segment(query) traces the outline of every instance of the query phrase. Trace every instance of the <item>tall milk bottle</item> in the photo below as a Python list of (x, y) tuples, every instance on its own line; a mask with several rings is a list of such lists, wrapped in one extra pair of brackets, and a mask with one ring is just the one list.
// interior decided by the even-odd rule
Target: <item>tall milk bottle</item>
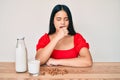
[(26, 72), (27, 70), (27, 50), (24, 39), (26, 39), (24, 37), (22, 38), (17, 38), (16, 51), (16, 57), (15, 66), (16, 72)]

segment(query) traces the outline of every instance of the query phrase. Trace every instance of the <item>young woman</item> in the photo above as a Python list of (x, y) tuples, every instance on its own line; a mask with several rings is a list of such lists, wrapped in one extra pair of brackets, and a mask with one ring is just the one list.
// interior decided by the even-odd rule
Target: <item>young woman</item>
[(73, 24), (72, 17), (71, 13), (69, 9), (66, 5), (56, 5), (53, 9), (51, 14), (49, 28), (49, 32), (44, 34), (39, 40), (37, 45), (36, 48), (37, 52), (36, 55), (36, 59), (41, 61), (41, 65), (46, 64), (50, 66), (55, 65), (69, 66), (76, 67), (87, 67), (92, 66), (92, 58), (90, 54), (89, 48), (89, 44), (86, 41), (82, 36), (80, 33), (76, 33), (76, 31), (74, 29)]

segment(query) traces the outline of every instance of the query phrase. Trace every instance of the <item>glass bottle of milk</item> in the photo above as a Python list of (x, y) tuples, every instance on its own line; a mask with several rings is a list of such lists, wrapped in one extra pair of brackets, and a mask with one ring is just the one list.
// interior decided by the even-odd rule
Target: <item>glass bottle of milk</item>
[(17, 38), (16, 51), (16, 60), (15, 64), (16, 72), (26, 72), (27, 70), (27, 51), (24, 39), (26, 39), (24, 37), (22, 38)]

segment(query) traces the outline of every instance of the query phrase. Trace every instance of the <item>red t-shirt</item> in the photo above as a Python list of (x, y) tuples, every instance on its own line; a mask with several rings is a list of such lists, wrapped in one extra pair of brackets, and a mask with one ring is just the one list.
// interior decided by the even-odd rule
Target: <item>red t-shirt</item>
[[(51, 58), (60, 59), (65, 59), (78, 57), (80, 49), (84, 47), (85, 47), (89, 49), (89, 44), (85, 42), (87, 41), (82, 37), (82, 35), (78, 33), (77, 33), (74, 35), (74, 47), (72, 49), (66, 50), (56, 50), (54, 49), (52, 53)], [(36, 50), (41, 49), (39, 48), (44, 48), (50, 41), (49, 35), (46, 33), (39, 39), (37, 46), (36, 44)]]

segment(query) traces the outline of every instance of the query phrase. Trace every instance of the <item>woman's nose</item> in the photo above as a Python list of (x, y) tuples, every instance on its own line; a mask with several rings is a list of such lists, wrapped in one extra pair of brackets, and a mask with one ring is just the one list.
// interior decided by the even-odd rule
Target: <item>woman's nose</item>
[(63, 24), (64, 26), (65, 23), (64, 19), (63, 21), (62, 19), (61, 24)]

